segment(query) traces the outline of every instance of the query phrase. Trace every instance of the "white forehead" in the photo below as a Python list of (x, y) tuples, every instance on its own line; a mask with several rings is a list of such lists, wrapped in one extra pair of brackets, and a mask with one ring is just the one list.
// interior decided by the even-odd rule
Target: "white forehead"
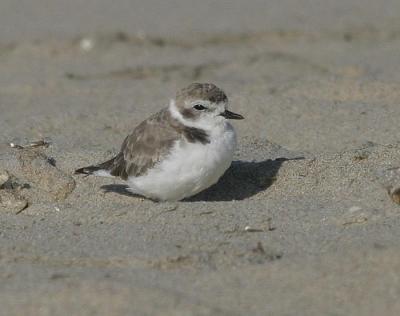
[(185, 103), (185, 108), (192, 108), (194, 105), (199, 104), (200, 104), (210, 109), (214, 109), (219, 110), (222, 112), (224, 111), (227, 104), (227, 102), (222, 102), (216, 103), (209, 101), (211, 100), (197, 99), (187, 99), (189, 100), (185, 100), (184, 105)]

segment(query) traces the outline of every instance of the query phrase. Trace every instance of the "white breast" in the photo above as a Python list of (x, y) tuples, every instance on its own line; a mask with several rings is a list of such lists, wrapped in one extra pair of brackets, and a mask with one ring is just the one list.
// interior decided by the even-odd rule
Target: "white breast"
[(128, 182), (132, 192), (159, 200), (179, 200), (193, 195), (203, 190), (216, 183), (228, 168), (231, 164), (236, 144), (236, 136), (233, 127), (227, 122), (212, 130), (209, 138), (210, 143), (206, 144), (196, 143), (190, 143), (185, 140), (181, 140), (176, 143), (169, 156), (163, 161), (158, 164), (145, 175), (138, 177), (129, 177)]

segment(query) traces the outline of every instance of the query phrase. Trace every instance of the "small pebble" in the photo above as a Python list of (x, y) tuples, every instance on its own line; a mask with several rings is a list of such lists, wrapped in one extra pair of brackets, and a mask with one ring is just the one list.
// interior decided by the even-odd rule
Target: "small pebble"
[(93, 49), (94, 47), (94, 40), (91, 38), (83, 38), (83, 40), (82, 38), (79, 44), (80, 48), (80, 49), (86, 52), (87, 52)]
[(257, 228), (256, 228), (249, 226), (247, 226), (243, 229), (247, 232), (261, 232), (264, 230)]

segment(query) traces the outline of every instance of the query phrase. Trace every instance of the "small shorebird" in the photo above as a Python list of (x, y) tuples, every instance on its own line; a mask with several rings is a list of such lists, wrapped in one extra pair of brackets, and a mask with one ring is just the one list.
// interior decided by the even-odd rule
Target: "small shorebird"
[(128, 182), (130, 192), (160, 201), (175, 201), (192, 196), (216, 183), (231, 164), (236, 144), (236, 135), (232, 126), (226, 119), (243, 119), (243, 117), (226, 109), (228, 102), (227, 97), (223, 91), (213, 84), (207, 83), (193, 83), (177, 93), (176, 98), (171, 100), (169, 106), (145, 120), (140, 124), (125, 138), (120, 151), (114, 158), (99, 164), (78, 169), (75, 173), (100, 176), (119, 177)]

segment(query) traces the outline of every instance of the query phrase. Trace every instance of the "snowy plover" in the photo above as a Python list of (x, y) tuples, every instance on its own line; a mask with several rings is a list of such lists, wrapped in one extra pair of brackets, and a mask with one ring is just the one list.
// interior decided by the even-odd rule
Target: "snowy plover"
[(103, 163), (78, 169), (74, 173), (89, 174), (104, 176), (119, 177), (128, 182), (130, 192), (160, 201), (173, 201), (192, 196), (216, 183), (231, 164), (236, 144), (236, 135), (232, 126), (226, 119), (244, 119), (241, 115), (226, 110), (228, 100), (224, 92), (212, 83), (193, 83), (177, 93), (176, 98), (171, 100), (169, 106), (145, 120), (140, 124), (125, 138), (120, 151), (115, 157)]

